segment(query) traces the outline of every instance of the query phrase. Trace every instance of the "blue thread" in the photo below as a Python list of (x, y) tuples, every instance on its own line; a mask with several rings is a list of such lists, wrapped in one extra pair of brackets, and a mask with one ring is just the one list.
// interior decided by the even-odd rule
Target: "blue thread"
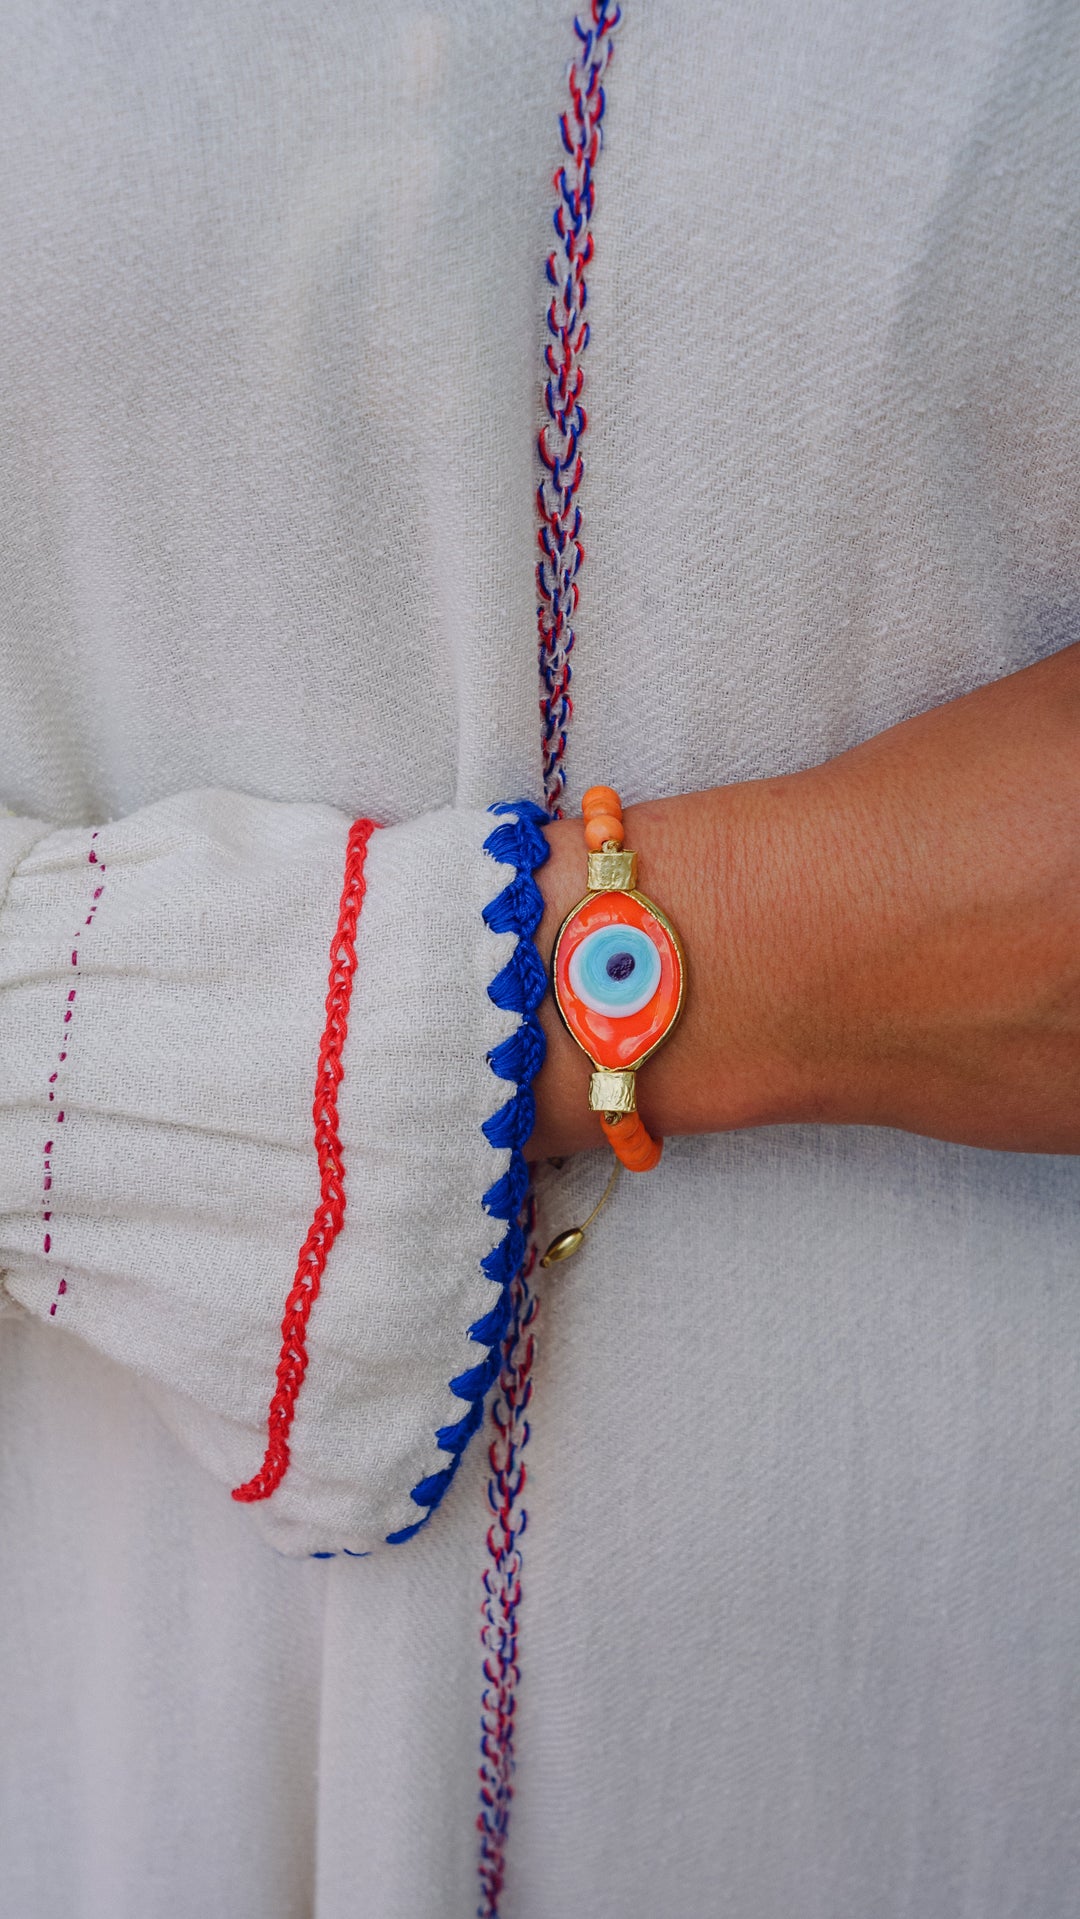
[[(575, 577), (583, 556), (580, 541), (581, 513), (573, 498), (584, 472), (580, 441), (586, 430), (581, 359), (589, 340), (585, 270), (592, 258), (593, 163), (600, 146), (605, 99), (602, 81), (621, 14), (613, 0), (591, 0), (588, 17), (573, 20), (579, 48), (568, 74), (571, 108), (560, 117), (561, 143), (574, 164), (557, 172), (556, 248), (545, 265), (554, 296), (548, 303), (545, 404), (549, 423), (538, 434), (538, 455), (548, 474), (537, 487), (542, 553), (536, 572), (541, 692), (544, 792), (550, 817), (560, 818), (567, 731), (572, 712), (570, 684), (578, 590)], [(521, 1541), (528, 1519), (522, 1501), (534, 1341), (530, 1331), (537, 1309), (528, 1284), (531, 1266), (524, 1262), (511, 1281), (512, 1318), (503, 1346), (503, 1363), (495, 1401), (488, 1496), (491, 1510), (482, 1630), (484, 1687), (481, 1711), (479, 1898), (475, 1919), (498, 1919), (506, 1872), (506, 1847), (514, 1785), (516, 1696), (519, 1674), (517, 1619), (521, 1595)], [(501, 1142), (521, 1128), (532, 1109), (527, 1103), (529, 1043), (525, 1030), (530, 1016), (528, 967), (524, 963), (504, 983), (521, 989), (519, 1047), (500, 1054), (499, 1072), (515, 1081), (517, 1093), (483, 1129)], [(510, 1218), (515, 1182), (507, 1177), (484, 1197), (490, 1213)], [(535, 1198), (529, 1194), (523, 1210), (531, 1237), (535, 1220)]]
[(535, 1102), (531, 1087), (523, 1085), (510, 1100), (484, 1123), (482, 1129), (489, 1144), (498, 1149), (523, 1147), (531, 1134), (535, 1120)]
[(518, 1218), (530, 1184), (523, 1149), (534, 1127), (535, 1103), (531, 1082), (543, 1061), (546, 1041), (535, 1013), (547, 987), (546, 971), (532, 939), (543, 913), (543, 900), (532, 873), (548, 859), (550, 849), (542, 831), (550, 816), (533, 802), (524, 800), (496, 804), (488, 810), (499, 819), (484, 842), (484, 849), (496, 862), (515, 866), (515, 876), (483, 910), (483, 920), (493, 933), (517, 933), (517, 946), (487, 989), (496, 1006), (521, 1016), (515, 1031), (487, 1053), (488, 1062), (495, 1077), (513, 1084), (513, 1093), (481, 1126), (491, 1147), (511, 1153), (509, 1168), (485, 1191), (481, 1202), (490, 1218), (507, 1223), (502, 1237), (480, 1263), (482, 1272), (500, 1290), (492, 1308), (468, 1328), (469, 1337), (486, 1350), (483, 1358), (449, 1382), (452, 1393), (467, 1404), (462, 1418), (435, 1431), (436, 1444), (450, 1456), (446, 1466), (424, 1477), (411, 1489), (411, 1499), (424, 1510), (417, 1521), (387, 1536), (387, 1544), (405, 1543), (423, 1527), (448, 1491), (469, 1441), (482, 1423), (485, 1398), (500, 1369), (502, 1343), (512, 1315), (511, 1288), (526, 1256), (526, 1239)]
[(525, 1200), (529, 1185), (528, 1170), (523, 1160), (513, 1159), (506, 1173), (485, 1193), (483, 1202), (485, 1210), (493, 1218), (505, 1220), (516, 1218)]
[[(484, 848), (497, 862), (515, 866), (515, 876), (483, 910), (484, 923), (495, 933), (517, 932), (518, 945), (487, 990), (496, 1006), (522, 1015), (518, 1028), (488, 1053), (488, 1062), (497, 1078), (514, 1083), (514, 1094), (482, 1124), (485, 1137), (495, 1150), (511, 1149), (510, 1167), (484, 1192), (481, 1203), (490, 1217), (507, 1223), (503, 1237), (480, 1262), (483, 1273), (500, 1289), (496, 1304), (468, 1329), (470, 1338), (487, 1349), (484, 1359), (449, 1382), (452, 1393), (467, 1403), (463, 1417), (435, 1432), (438, 1447), (449, 1455), (449, 1464), (418, 1482), (409, 1495), (424, 1510), (418, 1520), (386, 1536), (388, 1545), (405, 1543), (420, 1531), (448, 1491), (467, 1445), (482, 1423), (486, 1396), (499, 1371), (502, 1342), (509, 1327), (512, 1310), (511, 1287), (525, 1257), (526, 1240), (518, 1219), (529, 1188), (529, 1174), (522, 1150), (533, 1128), (536, 1107), (530, 1083), (543, 1063), (546, 1041), (535, 1012), (546, 989), (546, 973), (532, 939), (543, 913), (543, 900), (532, 874), (550, 855), (541, 827), (550, 819), (543, 809), (525, 800), (492, 806), (489, 810), (502, 819), (484, 841)], [(326, 1551), (307, 1555), (315, 1559), (333, 1559), (340, 1555)], [(344, 1556), (359, 1558), (371, 1555), (342, 1549)]]

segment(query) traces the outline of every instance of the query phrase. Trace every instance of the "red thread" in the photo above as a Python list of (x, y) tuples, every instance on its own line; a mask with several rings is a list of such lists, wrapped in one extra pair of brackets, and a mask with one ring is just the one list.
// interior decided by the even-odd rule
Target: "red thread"
[(570, 691), (575, 634), (573, 626), (579, 595), (577, 576), (585, 556), (581, 537), (582, 513), (576, 498), (584, 470), (580, 446), (589, 424), (581, 398), (584, 386), (582, 359), (588, 344), (587, 273), (595, 252), (591, 223), (595, 202), (595, 178), (605, 106), (603, 76), (612, 53), (612, 37), (621, 19), (615, 0), (591, 0), (586, 19), (574, 21), (580, 48), (568, 74), (571, 107), (559, 120), (566, 160), (554, 174), (556, 246), (545, 265), (552, 292), (547, 311), (544, 402), (548, 418), (538, 436), (538, 453), (545, 472), (538, 489), (540, 555), (536, 570), (544, 790), (548, 811), (558, 819), (566, 780), (565, 755), (573, 707)]
[(529, 1438), (528, 1414), (537, 1341), (533, 1329), (539, 1306), (528, 1284), (536, 1263), (535, 1202), (530, 1194), (524, 1218), (529, 1253), (511, 1286), (511, 1322), (502, 1346), (502, 1370), (492, 1406), (493, 1437), (489, 1447), (488, 1503), (493, 1517), (487, 1533), (488, 1564), (484, 1572), (481, 1631), (484, 1683), (481, 1712), (480, 1810), (478, 1814), (480, 1900), (477, 1919), (497, 1919), (504, 1882), (515, 1763), (515, 1723), (520, 1672), (519, 1635), (523, 1561), (520, 1542), (527, 1526), (525, 1449)]
[[(576, 576), (584, 559), (581, 510), (575, 499), (584, 472), (579, 444), (589, 425), (581, 399), (585, 379), (581, 360), (588, 343), (586, 270), (593, 257), (592, 217), (605, 102), (602, 81), (620, 18), (617, 0), (590, 0), (588, 15), (574, 23), (580, 47), (568, 74), (571, 108), (560, 120), (562, 143), (570, 161), (555, 173), (557, 249), (547, 259), (547, 277), (554, 291), (548, 307), (545, 402), (549, 418), (537, 440), (544, 471), (538, 490), (540, 557), (536, 569), (544, 792), (548, 815), (560, 819), (568, 732), (573, 712), (570, 659), (579, 591)], [(527, 1525), (525, 1448), (530, 1434), (526, 1413), (531, 1395), (537, 1303), (528, 1283), (536, 1261), (534, 1201), (526, 1206), (527, 1256), (513, 1283), (511, 1324), (502, 1348), (502, 1368), (491, 1411), (496, 1434), (490, 1446), (488, 1497), (494, 1520), (488, 1530), (482, 1623), (484, 1688), (482, 1699), (477, 1919), (499, 1919), (513, 1791), (516, 1700), (520, 1676), (518, 1621), (522, 1590), (522, 1536)]]
[[(45, 1258), (51, 1257), (53, 1247), (52, 1214), (53, 1161), (56, 1143), (55, 1135), (44, 1142), (41, 1219), (43, 1229), (42, 1248)], [(70, 954), (70, 966), (78, 972), (80, 960), (79, 945), (84, 933), (94, 919), (104, 887), (105, 863), (99, 860), (94, 845), (99, 833), (96, 829), (92, 834), (86, 862), (101, 876), (92, 896), (90, 909), (75, 937)], [(56, 1066), (48, 1079), (47, 1103), (51, 1107), (55, 1104), (57, 1084), (61, 1067), (68, 1057), (67, 1046), (71, 1035), (64, 1031), (64, 1046), (58, 1053)], [(78, 987), (74, 986), (68, 991), (62, 1025), (66, 1030), (72, 1022)], [(68, 1290), (66, 1279), (60, 1278), (50, 1309), (50, 1317), (56, 1317), (59, 1300)], [(50, 1114), (50, 1125), (61, 1126), (65, 1120), (65, 1110), (58, 1110), (54, 1121)]]
[(299, 1255), (294, 1280), (285, 1305), (281, 1328), (282, 1341), (274, 1392), (268, 1409), (268, 1440), (262, 1467), (252, 1479), (233, 1490), (232, 1498), (250, 1504), (268, 1498), (282, 1481), (290, 1461), (288, 1438), (308, 1361), (306, 1330), (312, 1307), (319, 1293), (328, 1255), (345, 1218), (346, 1202), (344, 1167), (339, 1131), (337, 1093), (343, 1074), (342, 1060), (356, 963), (355, 936), (366, 887), (364, 875), (366, 849), (377, 824), (369, 820), (356, 820), (350, 828), (338, 920), (331, 948), (325, 1023), (318, 1060), (313, 1110), (315, 1150), (320, 1174), (320, 1201)]

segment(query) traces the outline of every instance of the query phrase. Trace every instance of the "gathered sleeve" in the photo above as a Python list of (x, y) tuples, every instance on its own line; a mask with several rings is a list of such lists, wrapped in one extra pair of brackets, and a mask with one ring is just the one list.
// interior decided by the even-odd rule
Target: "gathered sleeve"
[(208, 789), (184, 794), (93, 830), (0, 816), (0, 1272), (5, 1302), (131, 1369), (180, 1440), (229, 1491), (239, 1491), (273, 1545), (289, 1553), (362, 1552), (410, 1537), (447, 1493), (496, 1371), (523, 1243), (519, 1217), (527, 1182), (522, 1150), (532, 1126), (531, 1082), (544, 1046), (534, 1012), (545, 983), (532, 938), (541, 908), (533, 873), (547, 855), (539, 811), (524, 802), (497, 815), (451, 808), (371, 831), (327, 806), (284, 804)]

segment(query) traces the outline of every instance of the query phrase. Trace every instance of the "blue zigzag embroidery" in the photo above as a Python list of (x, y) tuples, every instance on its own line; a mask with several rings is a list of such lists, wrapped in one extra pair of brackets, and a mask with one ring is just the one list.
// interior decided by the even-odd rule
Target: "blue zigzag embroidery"
[(498, 1298), (488, 1313), (469, 1327), (469, 1337), (487, 1349), (484, 1359), (450, 1381), (450, 1390), (468, 1406), (462, 1418), (436, 1432), (437, 1445), (450, 1456), (448, 1465), (414, 1485), (410, 1498), (425, 1511), (417, 1521), (387, 1536), (387, 1544), (400, 1544), (417, 1534), (446, 1495), (470, 1439), (482, 1423), (486, 1394), (499, 1372), (501, 1344), (510, 1320), (512, 1283), (525, 1258), (526, 1242), (520, 1216), (530, 1181), (523, 1149), (533, 1129), (536, 1108), (531, 1084), (545, 1057), (545, 1038), (535, 1012), (546, 990), (546, 973), (533, 939), (543, 911), (543, 900), (532, 874), (549, 858), (549, 847), (541, 828), (550, 821), (547, 812), (527, 799), (494, 805), (488, 810), (502, 819), (485, 840), (484, 848), (497, 862), (514, 865), (515, 875), (482, 912), (490, 931), (519, 935), (514, 951), (486, 990), (496, 1006), (520, 1015), (519, 1027), (486, 1056), (494, 1075), (515, 1085), (513, 1093), (483, 1125), (484, 1136), (495, 1150), (511, 1149), (510, 1165), (483, 1195), (482, 1204), (490, 1217), (506, 1222), (506, 1230), (497, 1245), (481, 1261), (482, 1272), (498, 1287)]

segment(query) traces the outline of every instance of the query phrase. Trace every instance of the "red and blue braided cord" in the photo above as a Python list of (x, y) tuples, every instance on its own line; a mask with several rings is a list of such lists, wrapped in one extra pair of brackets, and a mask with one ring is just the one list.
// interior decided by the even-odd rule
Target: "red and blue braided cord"
[(535, 1341), (533, 1329), (538, 1307), (529, 1283), (536, 1259), (533, 1231), (533, 1202), (529, 1199), (524, 1223), (529, 1237), (529, 1252), (512, 1286), (512, 1319), (503, 1347), (503, 1362), (491, 1414), (494, 1432), (489, 1448), (488, 1499), (492, 1514), (487, 1536), (488, 1564), (484, 1572), (481, 1634), (484, 1683), (481, 1708), (480, 1808), (478, 1812), (480, 1901), (478, 1919), (497, 1919), (505, 1874), (505, 1858), (513, 1787), (516, 1692), (519, 1677), (518, 1624), (522, 1567), (521, 1539), (528, 1523), (524, 1497), (527, 1473), (523, 1455), (530, 1434), (526, 1414), (531, 1394)]
[(538, 486), (540, 556), (536, 569), (544, 794), (550, 816), (561, 817), (567, 734), (572, 711), (570, 658), (575, 642), (574, 621), (578, 600), (577, 577), (584, 555), (581, 539), (582, 517), (577, 498), (584, 470), (581, 446), (588, 424), (582, 401), (584, 382), (583, 357), (589, 341), (587, 270), (595, 253), (591, 225), (595, 200), (595, 169), (601, 146), (605, 98), (602, 82), (622, 13), (613, 0), (593, 0), (587, 17), (574, 20), (580, 46), (567, 74), (571, 105), (559, 120), (565, 159), (554, 175), (556, 245), (547, 260), (547, 275), (552, 291), (547, 313), (545, 407), (549, 418), (539, 433), (538, 450), (545, 471)]
[[(622, 11), (610, 0), (592, 0), (587, 16), (574, 21), (579, 46), (568, 72), (570, 104), (559, 123), (566, 158), (554, 174), (556, 246), (546, 262), (552, 292), (547, 315), (545, 403), (548, 417), (537, 442), (544, 471), (538, 489), (540, 557), (537, 566), (540, 699), (545, 806), (549, 818), (561, 817), (568, 729), (572, 713), (570, 656), (575, 642), (573, 621), (578, 601), (577, 575), (583, 559), (581, 508), (576, 499), (584, 472), (580, 445), (588, 422), (581, 400), (584, 382), (582, 360), (589, 338), (586, 273), (593, 256), (592, 220), (605, 99), (602, 81)], [(513, 1791), (523, 1537), (527, 1523), (525, 1462), (538, 1304), (529, 1284), (536, 1262), (534, 1202), (530, 1194), (519, 1217), (528, 1250), (510, 1286), (511, 1312), (501, 1351), (501, 1367), (492, 1406), (493, 1437), (490, 1444), (488, 1562), (484, 1573), (481, 1632), (484, 1682), (481, 1716), (478, 1919), (498, 1919)]]

